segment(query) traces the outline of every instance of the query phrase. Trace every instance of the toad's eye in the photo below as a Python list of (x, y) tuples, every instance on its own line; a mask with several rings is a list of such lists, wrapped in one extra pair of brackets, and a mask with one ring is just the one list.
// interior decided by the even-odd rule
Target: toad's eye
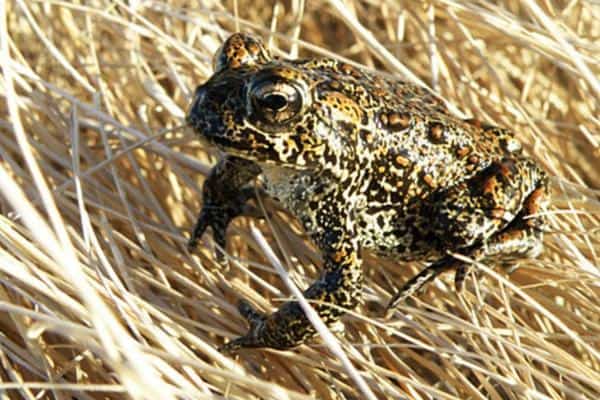
[(299, 114), (303, 106), (303, 97), (299, 88), (288, 82), (282, 81), (264, 80), (255, 83), (251, 85), (249, 92), (253, 112), (257, 118), (266, 123), (275, 124), (282, 124), (292, 119)]

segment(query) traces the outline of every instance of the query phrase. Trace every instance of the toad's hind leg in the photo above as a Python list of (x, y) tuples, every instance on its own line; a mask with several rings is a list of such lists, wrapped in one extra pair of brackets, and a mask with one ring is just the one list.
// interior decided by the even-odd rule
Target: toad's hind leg
[[(520, 227), (514, 226), (503, 231), (491, 238), (483, 245), (463, 254), (477, 262), (498, 260), (503, 263), (512, 262), (519, 259), (537, 256), (541, 250), (541, 230), (537, 227)], [(433, 263), (407, 282), (391, 299), (386, 309), (392, 309), (419, 291), (428, 283), (444, 272), (455, 269), (455, 287), (457, 291), (461, 291), (465, 279), (471, 271), (473, 264), (465, 263), (452, 256), (448, 255)]]
[[(491, 165), (470, 181), (458, 185), (438, 195), (440, 200), (434, 201), (433, 206), (425, 211), (435, 217), (431, 225), (440, 244), (440, 248), (446, 251), (459, 253), (478, 261), (492, 260), (513, 261), (517, 259), (537, 256), (541, 250), (541, 243), (544, 219), (537, 215), (542, 207), (547, 195), (547, 177), (532, 161), (525, 159), (505, 159)], [(452, 269), (456, 270), (455, 284), (459, 290), (470, 267), (453, 257), (448, 255), (428, 267), (406, 283), (393, 297), (389, 304), (389, 310), (416, 292), (441, 273)]]
[[(471, 257), (476, 260), (487, 261), (492, 261), (496, 260), (504, 264), (511, 264), (520, 259), (537, 257), (541, 253), (543, 232), (546, 230), (545, 219), (537, 215), (542, 208), (547, 197), (547, 188), (545, 181), (527, 197), (523, 209), (515, 219), (503, 230), (493, 236), (477, 249)], [(474, 265), (461, 263), (457, 268), (455, 278), (455, 286), (457, 291), (461, 290), (464, 280)]]

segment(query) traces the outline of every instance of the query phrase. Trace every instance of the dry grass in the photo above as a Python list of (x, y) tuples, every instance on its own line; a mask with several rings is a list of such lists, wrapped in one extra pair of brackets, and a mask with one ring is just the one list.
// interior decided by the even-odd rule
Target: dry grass
[[(600, 273), (599, 266), (600, 158), (600, 6), (594, 1), (465, 1), (441, 0), (428, 3), (401, 1), (289, 1), (279, 7), (266, 0), (210, 1), (46, 1), (8, 0), (1, 30), (0, 211), (0, 398), (105, 398), (358, 399), (362, 398), (459, 399), (600, 399)], [(217, 155), (179, 128), (193, 89), (211, 73), (211, 55), (228, 33), (237, 30), (254, 31), (264, 36), (285, 55), (330, 55), (350, 59), (367, 67), (425, 82), (456, 106), (456, 111), (515, 129), (527, 149), (552, 175), (553, 199), (545, 253), (538, 260), (527, 260), (513, 273), (481, 266), (482, 281), (469, 280), (463, 294), (454, 293), (450, 276), (445, 276), (411, 303), (401, 306), (390, 321), (382, 319), (381, 310), (395, 289), (423, 267), (367, 258), (363, 307), (345, 319), (345, 336), (338, 338), (351, 366), (331, 354), (331, 343), (318, 341), (289, 352), (256, 350), (225, 358), (214, 348), (247, 329), (235, 306), (240, 296), (269, 311), (290, 295), (268, 256), (270, 244), (301, 288), (315, 278), (320, 257), (293, 220), (269, 201), (273, 225), (241, 219), (229, 230), (229, 269), (213, 261), (213, 243), (207, 236), (193, 255), (186, 251), (185, 239), (201, 205), (200, 184)], [(356, 385), (360, 375), (367, 388)]]

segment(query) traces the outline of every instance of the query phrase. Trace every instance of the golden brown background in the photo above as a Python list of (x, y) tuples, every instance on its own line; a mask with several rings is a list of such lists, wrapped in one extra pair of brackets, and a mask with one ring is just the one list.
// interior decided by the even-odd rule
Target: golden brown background
[[(398, 399), (596, 399), (600, 397), (599, 204), (600, 184), (600, 5), (593, 1), (304, 1), (43, 1), (9, 0), (2, 5), (0, 113), (0, 398), (28, 399), (181, 398), (206, 399)], [(226, 268), (213, 261), (213, 244), (207, 234), (194, 254), (187, 252), (184, 243), (201, 205), (200, 184), (218, 154), (180, 127), (195, 86), (211, 75), (211, 56), (228, 34), (238, 30), (258, 33), (282, 56), (335, 56), (405, 79), (420, 79), (455, 106), (455, 112), (514, 129), (527, 150), (552, 176), (553, 204), (548, 213), (552, 232), (545, 237), (546, 251), (538, 260), (526, 260), (512, 273), (491, 265), (480, 271), (481, 281), (470, 279), (461, 295), (454, 292), (451, 276), (445, 276), (386, 321), (380, 313), (393, 291), (424, 266), (367, 258), (363, 306), (345, 318), (345, 334), (338, 339), (369, 390), (360, 390), (347, 370), (320, 339), (292, 351), (246, 350), (231, 358), (219, 354), (214, 348), (247, 329), (234, 304), (243, 297), (267, 312), (290, 296), (250, 228), (252, 224), (260, 230), (298, 285), (303, 288), (318, 275), (319, 256), (294, 220), (272, 202), (265, 201), (273, 225), (239, 218), (229, 230), (229, 263)]]

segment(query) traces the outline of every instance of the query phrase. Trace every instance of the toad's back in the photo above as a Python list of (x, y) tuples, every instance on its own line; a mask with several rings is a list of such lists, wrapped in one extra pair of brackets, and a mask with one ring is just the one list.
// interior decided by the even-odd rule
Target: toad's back
[[(319, 117), (316, 124), (338, 132), (340, 137), (338, 145), (345, 147), (344, 162), (339, 163), (338, 175), (343, 176), (344, 196), (338, 199), (340, 207), (351, 207), (354, 211), (356, 231), (364, 247), (373, 249), (381, 255), (403, 260), (428, 259), (440, 257), (450, 244), (436, 237), (435, 225), (430, 224), (432, 202), (439, 202), (445, 191), (461, 182), (467, 182), (481, 171), (506, 157), (520, 157), (521, 146), (510, 131), (483, 125), (475, 120), (462, 120), (451, 115), (440, 100), (422, 88), (409, 83), (391, 80), (364, 72), (349, 65), (330, 60), (309, 60), (289, 63), (315, 82), (312, 101), (320, 106), (314, 113)], [(476, 214), (464, 214), (461, 218), (480, 218)], [(460, 240), (459, 245), (464, 246), (466, 240)]]

